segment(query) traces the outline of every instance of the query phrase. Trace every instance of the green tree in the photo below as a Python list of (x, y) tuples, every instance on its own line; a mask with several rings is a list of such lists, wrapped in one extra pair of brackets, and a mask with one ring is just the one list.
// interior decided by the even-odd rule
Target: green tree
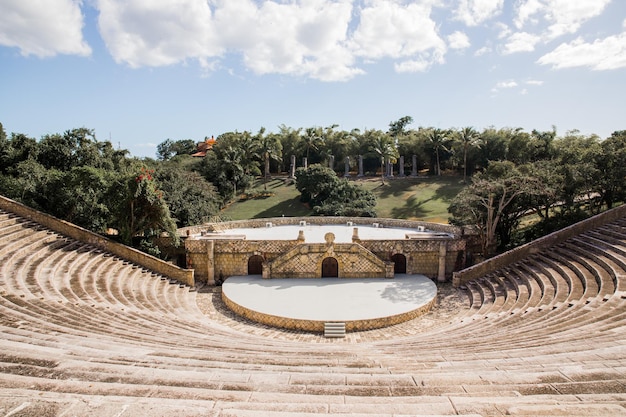
[(392, 138), (396, 139), (406, 134), (406, 128), (409, 124), (413, 123), (413, 118), (410, 116), (404, 116), (396, 121), (390, 122), (389, 127), (388, 133)]
[(120, 180), (113, 189), (117, 203), (115, 217), (117, 228), (124, 243), (132, 245), (134, 238), (138, 237), (147, 238), (158, 237), (164, 232), (168, 234), (176, 245), (180, 242), (177, 233), (176, 224), (172, 218), (162, 191), (158, 189), (153, 170), (141, 168), (139, 172)]
[(596, 155), (595, 165), (599, 175), (597, 190), (601, 197), (600, 202), (606, 204), (607, 208), (611, 209), (616, 201), (626, 201), (626, 131), (614, 131), (612, 135), (601, 143), (601, 152)]
[(173, 147), (175, 142), (169, 138), (164, 141), (158, 144), (156, 154), (158, 160), (166, 161), (172, 158), (175, 154)]
[(186, 139), (174, 141), (169, 138), (157, 145), (157, 150), (156, 154), (158, 160), (166, 161), (170, 159), (175, 156), (185, 155), (189, 155), (196, 151), (196, 143), (190, 139)]
[(387, 134), (381, 131), (373, 130), (365, 131), (365, 136), (368, 140), (370, 153), (374, 154), (380, 159), (381, 169), (381, 180), (382, 184), (385, 184), (384, 180), (385, 176), (385, 162), (395, 163), (398, 156), (398, 151), (394, 144), (394, 140)]
[(477, 131), (472, 127), (465, 127), (458, 131), (458, 139), (462, 146), (463, 152), (463, 181), (466, 182), (467, 174), (467, 158), (469, 150), (476, 147), (480, 147), (481, 140), (479, 135)]
[(560, 197), (562, 203), (562, 210), (565, 214), (579, 211), (583, 205), (590, 204), (597, 190), (596, 185), (601, 175), (596, 163), (602, 154), (602, 150), (598, 136), (593, 135), (589, 136), (582, 135), (577, 131), (571, 131), (554, 142), (556, 155), (555, 162), (563, 178), (562, 193)]
[(447, 142), (449, 141), (449, 131), (443, 129), (437, 128), (432, 128), (428, 134), (428, 139), (429, 139), (431, 148), (434, 153), (435, 157), (435, 175), (440, 176), (441, 174), (441, 164), (440, 157), (442, 152), (450, 152), (447, 146)]
[(108, 197), (111, 188), (120, 175), (114, 172), (88, 166), (73, 167), (70, 171), (60, 173), (49, 186), (48, 200), (50, 201), (48, 212), (58, 217), (98, 233), (104, 233), (112, 222), (112, 216), (109, 205)]
[(469, 225), (476, 228), (480, 235), (485, 256), (494, 254), (499, 243), (504, 246), (510, 238), (513, 229), (521, 217), (528, 211), (529, 207), (520, 203), (520, 197), (539, 192), (543, 186), (538, 179), (524, 174), (518, 170), (514, 164), (509, 161), (491, 163), (485, 173), (475, 175), (470, 185), (466, 186), (454, 199), (449, 208), (449, 212), (452, 214), (451, 223), (459, 225)]
[(306, 169), (302, 167), (296, 171), (296, 187), (301, 194), (301, 201), (309, 203), (315, 215), (342, 216), (375, 217), (376, 197), (369, 191), (344, 179), (338, 178), (334, 171), (328, 167), (317, 164), (313, 164)]
[(172, 217), (176, 222), (178, 227), (183, 227), (200, 224), (207, 221), (218, 212), (221, 204), (221, 199), (214, 185), (198, 173), (184, 169), (177, 165), (168, 164), (160, 166), (155, 175), (159, 185), (162, 191)]
[(264, 181), (264, 189), (267, 190), (267, 181), (270, 176), (270, 163), (273, 161), (279, 162), (282, 158), (282, 146), (279, 135), (273, 134), (269, 134), (258, 138), (258, 144), (259, 150), (262, 156), (264, 167), (264, 173), (263, 177)]
[(310, 154), (312, 150), (313, 151), (318, 152), (323, 145), (323, 138), (321, 128), (317, 127), (310, 127), (305, 129), (303, 134), (301, 136), (300, 146), (303, 152), (310, 164), (312, 162)]

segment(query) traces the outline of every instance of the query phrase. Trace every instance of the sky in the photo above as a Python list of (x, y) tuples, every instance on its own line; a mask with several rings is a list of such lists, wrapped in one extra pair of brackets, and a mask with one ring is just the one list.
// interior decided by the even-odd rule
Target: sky
[(156, 146), (167, 139), (198, 141), (230, 131), (278, 131), (280, 125), (296, 128), (337, 125), (342, 130), (388, 129), (389, 123), (408, 115), (414, 119), (409, 128), (427, 127), (456, 128), (471, 126), (479, 130), (489, 127), (549, 130), (556, 126), (558, 136), (573, 130), (606, 138), (614, 131), (626, 129), (626, 0), (615, 0), (175, 0), (0, 0), (0, 120), (7, 134), (20, 133), (36, 138), (80, 127), (94, 129), (98, 140), (107, 140), (139, 157), (155, 157)]

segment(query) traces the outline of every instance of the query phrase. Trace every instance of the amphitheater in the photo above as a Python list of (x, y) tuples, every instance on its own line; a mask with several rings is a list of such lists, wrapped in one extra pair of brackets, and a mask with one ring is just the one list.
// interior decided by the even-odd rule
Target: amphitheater
[(195, 286), (189, 270), (169, 271), (149, 258), (104, 242), (98, 237), (2, 198), (0, 202), (0, 364), (0, 416), (316, 416), (321, 414), (367, 416), (626, 416), (626, 205), (539, 241), (455, 274), (454, 285), (439, 284), (438, 307), (418, 319), (382, 329), (350, 333), (344, 339), (328, 339), (318, 334), (281, 330), (249, 322), (230, 313), (222, 303), (217, 286)]

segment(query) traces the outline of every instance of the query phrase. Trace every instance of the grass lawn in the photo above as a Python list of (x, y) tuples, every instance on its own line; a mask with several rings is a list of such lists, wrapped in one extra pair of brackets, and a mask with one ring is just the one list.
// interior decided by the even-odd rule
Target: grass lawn
[[(441, 177), (424, 177), (387, 180), (383, 186), (379, 177), (355, 181), (375, 194), (378, 202), (376, 208), (378, 217), (396, 218), (428, 221), (442, 223), (447, 223), (448, 219), (447, 209), (452, 199), (463, 187), (462, 178), (454, 176), (445, 176)], [(287, 182), (281, 177), (268, 182), (267, 189), (272, 195), (267, 197), (263, 197), (234, 202), (222, 211), (222, 216), (236, 220), (254, 218), (307, 216), (311, 214), (311, 210), (299, 201), (299, 193), (293, 184)], [(259, 180), (254, 186), (252, 193), (263, 191), (263, 183)]]
[[(278, 178), (267, 182), (267, 190), (272, 196), (255, 198), (234, 202), (221, 211), (221, 215), (226, 218), (230, 218), (234, 220), (288, 216), (290, 217), (307, 216), (311, 215), (311, 210), (305, 205), (299, 201), (300, 194), (295, 187), (295, 183), (287, 182), (285, 178)], [(252, 190), (247, 190), (251, 194), (258, 192), (264, 192), (263, 181), (256, 181)]]
[(363, 186), (373, 192), (377, 198), (376, 210), (378, 217), (382, 217), (417, 220), (421, 220), (439, 223), (447, 223), (449, 215), (447, 210), (451, 201), (463, 187), (462, 177), (454, 176), (444, 176), (440, 177), (426, 177), (395, 179), (390, 181), (386, 180), (383, 186), (380, 178), (364, 180)]

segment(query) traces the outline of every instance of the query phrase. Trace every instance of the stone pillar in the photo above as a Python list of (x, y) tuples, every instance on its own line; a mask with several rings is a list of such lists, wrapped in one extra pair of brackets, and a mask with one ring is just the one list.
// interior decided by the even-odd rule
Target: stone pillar
[(308, 159), (307, 157), (303, 157), (302, 162), (303, 168), (306, 169), (308, 168)]
[(417, 157), (416, 155), (412, 155), (412, 169), (411, 176), (413, 177), (417, 177)]
[(350, 159), (348, 155), (345, 159), (345, 170), (344, 177), (350, 177)]
[(363, 167), (363, 156), (361, 155), (359, 155), (358, 164), (358, 177), (362, 177), (364, 176)]
[(359, 228), (355, 227), (353, 229), (352, 242), (355, 243), (360, 243), (361, 241), (359, 236), (358, 229)]
[(290, 171), (289, 178), (295, 178), (296, 160), (296, 159), (295, 155), (291, 155)]
[(305, 241), (304, 230), (299, 230), (299, 233), (297, 238), (297, 242), (300, 243), (304, 243)]
[(445, 241), (440, 243), (439, 251), (439, 255), (438, 278), (438, 282), (445, 282), (446, 280), (446, 262), (447, 248), (447, 244)]
[(207, 240), (206, 250), (207, 252), (207, 284), (212, 285), (216, 285), (215, 278), (214, 252), (214, 246), (215, 242), (212, 240)]
[(329, 158), (329, 168), (334, 171), (335, 159), (333, 155), (330, 155)]
[(394, 263), (392, 262), (385, 262), (385, 278), (389, 278), (390, 279), (394, 278)]
[(400, 156), (399, 161), (399, 177), (405, 177), (404, 168), (404, 156)]
[(394, 177), (393, 168), (393, 163), (389, 160), (387, 160), (387, 175), (389, 178), (393, 178)]

